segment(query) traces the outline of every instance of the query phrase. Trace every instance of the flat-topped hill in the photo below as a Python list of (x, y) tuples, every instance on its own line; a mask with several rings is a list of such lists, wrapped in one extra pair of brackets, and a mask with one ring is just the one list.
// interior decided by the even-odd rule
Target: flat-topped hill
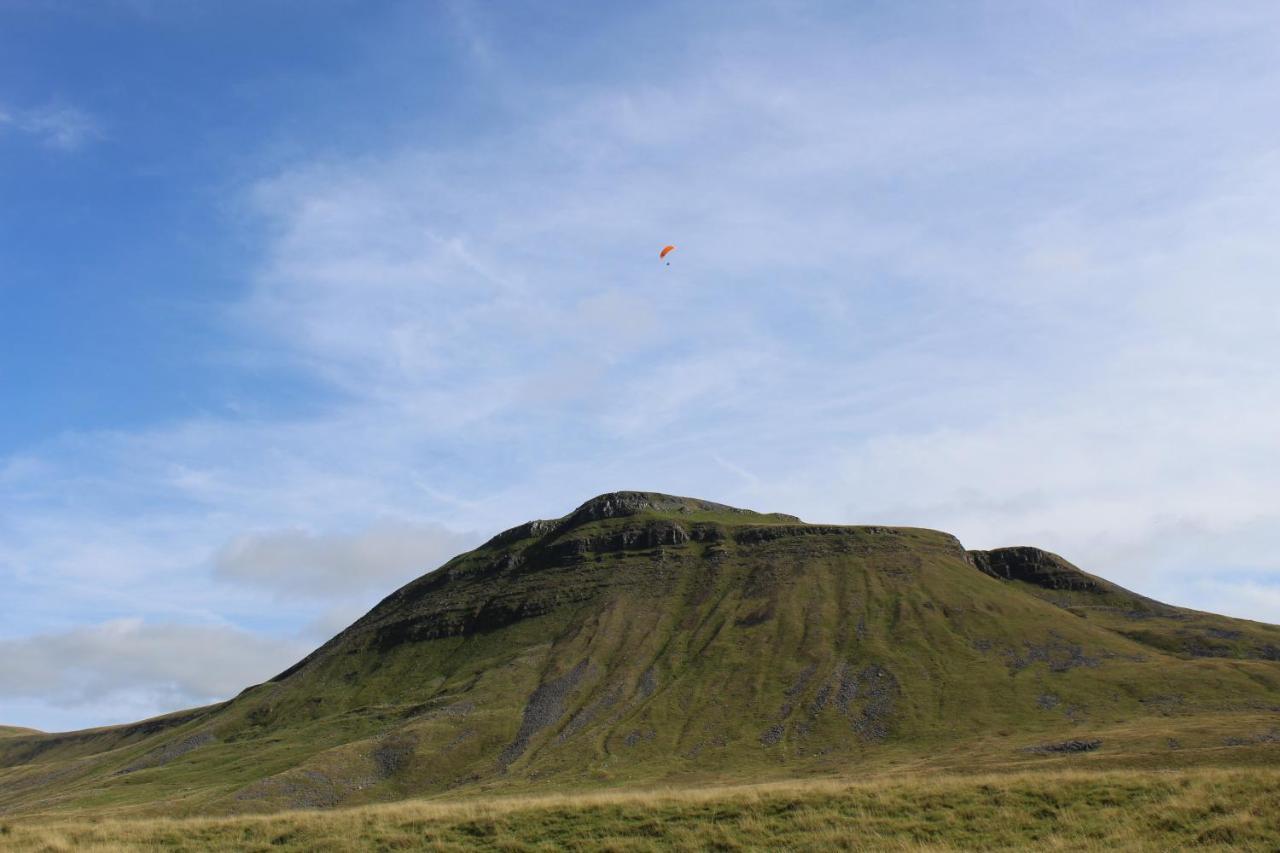
[(53, 735), (15, 735), (0, 741), (0, 811), (116, 805), (163, 811), (245, 811), (369, 802), (422, 794), (522, 791), (712, 780), (741, 781), (887, 771), (896, 766), (1019, 768), (1064, 761), (1145, 765), (1277, 759), (1280, 628), (1163, 605), (1093, 576), (1052, 554), (1028, 547), (969, 552), (950, 534), (916, 528), (806, 524), (793, 516), (751, 512), (701, 500), (641, 492), (618, 492), (594, 498), (561, 518), (522, 524), (406, 585), (295, 666), (223, 704), (120, 727)]

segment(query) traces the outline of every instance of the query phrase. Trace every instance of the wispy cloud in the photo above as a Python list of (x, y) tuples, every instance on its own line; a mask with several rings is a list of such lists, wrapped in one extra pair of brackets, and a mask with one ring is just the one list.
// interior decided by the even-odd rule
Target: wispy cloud
[(47, 105), (42, 107), (25, 110), (14, 110), (0, 109), (0, 133), (7, 127), (36, 138), (48, 147), (67, 152), (74, 151), (103, 136), (99, 124), (91, 115), (77, 108), (64, 105)]
[[(1280, 303), (1274, 94), (1280, 77), (1268, 40), (1280, 23), (1270, 5), (1238, 6), (1219, 16), (1187, 3), (1156, 17), (1112, 9), (1019, 11), (1000, 5), (936, 28), (902, 13), (874, 26), (817, 3), (804, 15), (773, 17), (764, 5), (730, 28), (695, 20), (669, 33), (642, 74), (545, 87), (498, 32), (471, 31), (489, 82), (518, 104), (460, 142), (396, 137), (361, 156), (309, 155), (244, 187), (242, 213), (263, 239), (229, 319), (242, 343), (329, 390), (309, 416), (286, 421), (210, 418), (128, 432), (55, 437), (0, 466), (0, 568), (27, 614), (6, 628), (12, 642), (87, 618), (266, 626), (285, 636), (342, 625), (331, 597), (280, 594), (304, 584), (349, 596), (354, 609), (465, 544), (469, 535), (568, 510), (588, 495), (615, 488), (655, 488), (831, 521), (918, 524), (951, 530), (973, 547), (1039, 543), (1094, 571), (1166, 600), (1280, 622), (1269, 578), (1280, 577), (1280, 457), (1272, 434), (1280, 416)], [(681, 245), (669, 269), (655, 257), (664, 242)]]
[(271, 677), (306, 651), (302, 645), (230, 628), (150, 623), (131, 619), (86, 626), (55, 634), (40, 634), (15, 640), (0, 640), (0, 691), (7, 703), (34, 700), (60, 708), (65, 713), (53, 715), (55, 721), (69, 710), (107, 722), (126, 722), (131, 714), (150, 715), (162, 709), (193, 706), (229, 698), (250, 683)]

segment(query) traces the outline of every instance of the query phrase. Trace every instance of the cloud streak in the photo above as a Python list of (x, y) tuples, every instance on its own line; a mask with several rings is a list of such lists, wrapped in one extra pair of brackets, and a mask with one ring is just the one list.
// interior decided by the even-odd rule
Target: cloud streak
[(73, 152), (100, 138), (102, 134), (97, 121), (89, 114), (75, 107), (63, 105), (47, 105), (33, 109), (12, 111), (0, 108), (0, 133), (7, 127), (34, 137), (47, 147), (65, 152)]

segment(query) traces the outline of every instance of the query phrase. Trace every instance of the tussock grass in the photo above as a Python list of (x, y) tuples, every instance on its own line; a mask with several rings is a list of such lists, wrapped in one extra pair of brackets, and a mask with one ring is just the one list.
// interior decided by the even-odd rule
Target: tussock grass
[(1166, 850), (1186, 847), (1273, 850), (1280, 846), (1280, 769), (1203, 769), (1183, 771), (1062, 771), (1030, 774), (889, 778), (871, 781), (784, 782), (759, 785), (496, 798), (458, 801), (413, 801), (340, 810), (221, 818), (26, 818), (0, 822), (0, 846), (20, 851), (225, 850), (304, 850), (401, 849), (598, 850), (641, 851), (675, 849), (766, 850), (788, 849), (961, 850), (975, 849)]

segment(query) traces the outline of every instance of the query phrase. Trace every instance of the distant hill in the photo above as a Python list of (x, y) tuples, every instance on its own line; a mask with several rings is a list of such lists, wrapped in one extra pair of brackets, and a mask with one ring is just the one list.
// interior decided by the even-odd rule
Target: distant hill
[(25, 735), (40, 734), (39, 730), (22, 727), (0, 725), (0, 738), (5, 737), (19, 735)]
[(522, 524), (403, 587), (298, 664), (227, 702), (128, 725), (70, 733), (15, 735), (0, 740), (0, 812), (112, 806), (157, 812), (254, 811), (381, 801), (422, 794), (529, 791), (681, 782), (761, 780), (913, 769), (1015, 769), (1067, 762), (1140, 767), (1206, 763), (1272, 763), (1280, 757), (1280, 627), (1166, 606), (1088, 574), (1053, 554), (1027, 547), (969, 552), (950, 534), (910, 527), (809, 525), (789, 515), (756, 513), (696, 499), (622, 491), (597, 497), (562, 518)]

